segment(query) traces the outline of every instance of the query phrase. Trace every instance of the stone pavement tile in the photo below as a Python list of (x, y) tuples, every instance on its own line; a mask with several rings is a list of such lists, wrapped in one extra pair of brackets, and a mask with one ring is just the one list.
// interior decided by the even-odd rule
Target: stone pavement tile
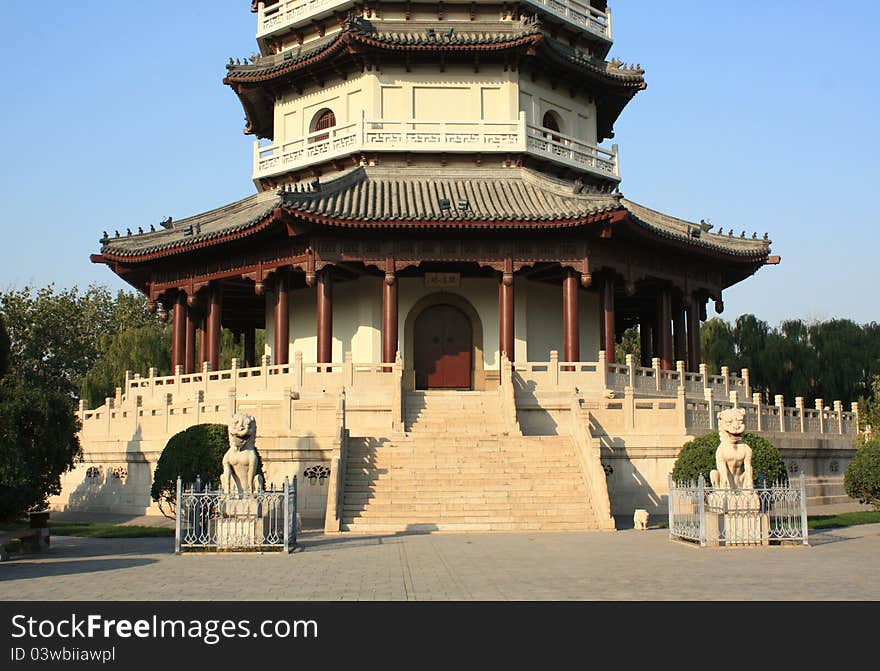
[[(813, 533), (811, 548), (701, 549), (669, 541), (665, 531), (598, 533), (486, 534), (424, 534), (377, 537), (325, 536), (319, 533), (303, 534), (300, 548), (291, 555), (173, 555), (171, 539), (87, 539), (55, 537), (49, 553), (11, 560), (0, 565), (0, 600), (84, 599), (115, 600), (240, 599), (331, 600), (650, 600), (717, 599), (721, 595), (738, 600), (777, 599), (880, 599), (880, 572), (870, 570), (880, 552), (880, 524)], [(260, 595), (249, 586), (220, 595), (217, 584), (235, 584), (239, 575), (260, 575)]]

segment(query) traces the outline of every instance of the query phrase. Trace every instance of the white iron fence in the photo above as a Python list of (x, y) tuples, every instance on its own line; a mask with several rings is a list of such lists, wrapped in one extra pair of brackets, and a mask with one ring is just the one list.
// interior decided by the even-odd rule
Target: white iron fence
[(718, 489), (706, 486), (702, 474), (696, 483), (674, 483), (670, 474), (668, 508), (670, 538), (696, 542), (702, 546), (711, 545), (736, 546), (794, 543), (808, 545), (808, 531), (806, 507), (805, 478), (801, 473), (797, 484), (780, 483), (742, 490)]
[(297, 480), (295, 475), (292, 482), (285, 478), (282, 490), (269, 489), (245, 494), (213, 490), (209, 486), (203, 489), (199, 480), (185, 489), (179, 477), (177, 484), (175, 553), (198, 551), (204, 552), (259, 551), (279, 551), (290, 552), (295, 545), (297, 529)]

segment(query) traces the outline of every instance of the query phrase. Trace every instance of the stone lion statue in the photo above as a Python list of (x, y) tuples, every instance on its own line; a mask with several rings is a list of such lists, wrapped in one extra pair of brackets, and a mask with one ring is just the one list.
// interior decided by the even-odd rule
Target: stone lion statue
[(718, 413), (718, 423), (720, 442), (715, 454), (716, 469), (711, 471), (710, 478), (713, 487), (717, 489), (753, 489), (752, 448), (740, 439), (745, 431), (745, 410), (741, 408), (731, 408)]
[(232, 492), (233, 481), (239, 493), (249, 493), (253, 491), (261, 491), (264, 485), (262, 477), (260, 459), (255, 447), (256, 422), (253, 416), (245, 413), (236, 413), (228, 426), (229, 447), (222, 460), (224, 485), (227, 492)]

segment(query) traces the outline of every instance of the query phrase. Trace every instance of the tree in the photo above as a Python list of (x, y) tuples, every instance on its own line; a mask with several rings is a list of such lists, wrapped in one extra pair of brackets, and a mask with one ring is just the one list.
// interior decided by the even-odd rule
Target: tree
[(857, 449), (854, 457), (845, 471), (844, 484), (847, 495), (865, 504), (873, 505), (876, 509), (880, 510), (880, 438), (876, 437)]
[(638, 326), (634, 326), (626, 329), (623, 333), (620, 344), (615, 347), (615, 362), (619, 364), (625, 364), (627, 354), (632, 354), (636, 365), (639, 365), (640, 357), (640, 335)]
[(28, 379), (24, 376), (5, 375), (10, 340), (0, 317), (0, 519), (13, 518), (28, 510), (46, 508), (48, 495), (60, 493), (60, 475), (73, 467), (75, 459), (81, 454), (77, 434), (80, 423), (73, 412), (71, 399), (62, 389), (41, 385), (42, 379)]
[(173, 509), (176, 504), (176, 485), (178, 476), (186, 483), (193, 483), (198, 476), (204, 484), (218, 484), (222, 473), (222, 458), (228, 448), (228, 427), (222, 424), (198, 424), (178, 433), (171, 437), (162, 452), (156, 465), (151, 492), (152, 499), (158, 503), (163, 514), (170, 517), (170, 513), (165, 508)]
[(719, 374), (722, 366), (732, 366), (735, 362), (735, 350), (733, 334), (730, 325), (723, 319), (716, 317), (705, 322), (700, 330), (701, 350), (702, 358), (707, 367), (710, 374)]
[(9, 366), (10, 342), (8, 334), (6, 330), (2, 314), (0, 314), (0, 379), (4, 378)]

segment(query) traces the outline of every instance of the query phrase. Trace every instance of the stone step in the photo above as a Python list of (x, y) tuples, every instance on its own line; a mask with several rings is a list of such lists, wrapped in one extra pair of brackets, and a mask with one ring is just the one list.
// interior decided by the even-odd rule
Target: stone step
[(579, 523), (564, 522), (520, 523), (504, 523), (482, 522), (475, 523), (453, 522), (399, 523), (384, 524), (372, 523), (342, 523), (341, 530), (358, 534), (384, 534), (430, 532), (434, 531), (445, 532), (511, 532), (596, 531), (595, 523), (588, 521)]

